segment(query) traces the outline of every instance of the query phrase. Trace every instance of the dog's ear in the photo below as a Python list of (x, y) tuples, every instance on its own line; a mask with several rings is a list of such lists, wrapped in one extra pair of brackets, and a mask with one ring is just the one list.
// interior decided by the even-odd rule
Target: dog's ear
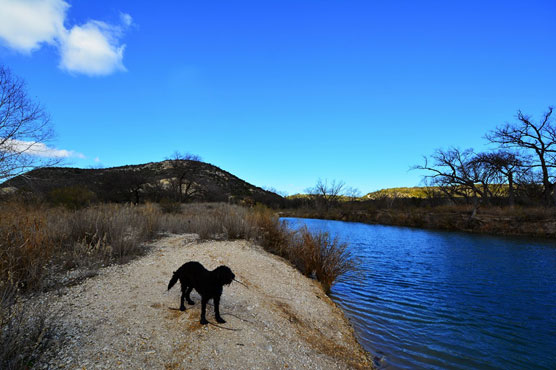
[(219, 283), (224, 284), (225, 276), (224, 272), (222, 268), (222, 266), (220, 266), (219, 268), (218, 266), (216, 273), (218, 282), (221, 282)]

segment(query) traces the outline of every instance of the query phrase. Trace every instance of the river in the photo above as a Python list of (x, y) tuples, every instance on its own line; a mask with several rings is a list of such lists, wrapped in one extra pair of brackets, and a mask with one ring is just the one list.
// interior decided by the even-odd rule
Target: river
[(556, 242), (516, 238), (507, 238), (463, 233), (312, 219), (284, 218), (289, 227), (296, 229), (305, 225), (311, 230), (323, 230), (349, 243), (349, 249), (359, 264), (358, 271), (345, 274), (338, 279), (331, 289), (331, 297), (341, 306), (353, 325), (360, 342), (374, 357), (378, 367), (386, 369), (556, 369)]

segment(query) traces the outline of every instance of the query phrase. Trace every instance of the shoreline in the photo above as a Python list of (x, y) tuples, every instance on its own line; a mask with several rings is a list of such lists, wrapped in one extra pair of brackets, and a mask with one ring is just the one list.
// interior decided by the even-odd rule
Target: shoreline
[[(75, 285), (41, 295), (39, 299), (49, 301), (51, 312), (60, 312), (60, 344), (47, 353), (41, 367), (66, 367), (133, 368), (150, 367), (187, 368), (200, 365), (211, 368), (249, 367), (254, 368), (280, 367), (299, 368), (373, 368), (370, 354), (363, 349), (357, 340), (353, 328), (340, 307), (327, 296), (319, 283), (304, 276), (286, 261), (247, 241), (212, 241), (200, 242), (189, 234), (167, 236), (155, 241), (147, 254), (124, 265), (114, 265), (101, 269), (98, 275)], [(178, 307), (180, 291), (177, 287), (165, 292), (171, 272), (188, 260), (198, 260), (210, 270), (221, 264), (228, 264), (248, 289), (235, 283), (225, 287), (221, 305), (222, 315), (228, 322), (220, 327), (199, 325), (199, 295), (191, 295), (197, 304), (188, 307), (185, 312), (171, 309)], [(214, 322), (212, 307), (207, 312), (208, 321)]]
[(515, 216), (502, 216), (479, 213), (472, 219), (467, 212), (435, 212), (428, 209), (411, 209), (406, 211), (394, 210), (381, 210), (369, 212), (358, 211), (354, 212), (326, 213), (314, 211), (285, 210), (277, 212), (279, 217), (309, 218), (350, 222), (357, 222), (374, 225), (411, 227), (428, 230), (461, 232), (499, 236), (531, 237), (553, 241), (556, 240), (556, 218), (536, 219), (525, 215)]

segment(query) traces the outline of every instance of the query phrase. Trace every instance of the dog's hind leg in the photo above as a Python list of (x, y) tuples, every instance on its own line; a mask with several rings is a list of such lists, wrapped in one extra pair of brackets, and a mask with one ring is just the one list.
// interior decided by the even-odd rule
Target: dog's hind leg
[(215, 318), (218, 323), (226, 323), (226, 321), (220, 316), (219, 305), (220, 301), (220, 297), (218, 296), (213, 298), (213, 303), (214, 301)]
[(204, 325), (208, 324), (208, 321), (206, 319), (206, 307), (208, 300), (208, 299), (202, 296), (201, 305), (202, 303), (201, 312), (201, 317), (200, 322), (203, 326)]
[(182, 292), (180, 300), (180, 311), (185, 311), (186, 309), (184, 304), (184, 300), (186, 296), (186, 292), (187, 293), (188, 301), (189, 304), (188, 289), (188, 287), (187, 286), (182, 284)]
[(189, 305), (193, 305), (196, 303), (190, 298), (190, 294), (193, 289), (194, 288), (190, 287), (186, 290), (185, 295), (185, 297)]

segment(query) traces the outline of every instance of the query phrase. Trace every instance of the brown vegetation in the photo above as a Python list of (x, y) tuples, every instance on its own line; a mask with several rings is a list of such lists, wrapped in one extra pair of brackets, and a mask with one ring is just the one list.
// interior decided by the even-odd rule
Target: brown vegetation
[(55, 321), (56, 317), (52, 315), (47, 314), (46, 307), (43, 307), (41, 303), (37, 303), (31, 306), (19, 302), (7, 304), (12, 299), (5, 295), (0, 298), (0, 367), (7, 370), (14, 369), (30, 369), (41, 358), (45, 349), (49, 346), (54, 333), (57, 329)]
[(267, 210), (259, 210), (256, 214), (255, 224), (261, 229), (258, 238), (259, 242), (267, 251), (281, 256), (288, 260), (305, 275), (315, 278), (320, 281), (325, 291), (329, 292), (332, 283), (342, 274), (355, 268), (354, 260), (347, 249), (347, 244), (341, 242), (336, 238), (332, 238), (328, 232), (312, 232), (305, 228), (295, 231), (289, 230), (285, 224), (279, 220), (276, 215)]
[(161, 233), (197, 233), (203, 239), (244, 239), (257, 241), (267, 250), (289, 260), (306, 275), (316, 277), (327, 289), (335, 279), (352, 266), (346, 246), (326, 233), (312, 233), (306, 229), (295, 231), (289, 230), (272, 211), (262, 206), (251, 209), (225, 204), (196, 204), (182, 205), (179, 213), (164, 213), (158, 204), (129, 205), (103, 204), (77, 210), (70, 210), (60, 207), (30, 206), (17, 203), (2, 204), (3, 211), (0, 217), (0, 275), (3, 290), (18, 289), (24, 292), (51, 288), (49, 276), (72, 269), (85, 267), (89, 269), (112, 263), (123, 263), (145, 251), (144, 243)]
[(0, 349), (0, 368), (26, 368), (36, 361), (54, 329), (51, 318), (18, 303), (19, 298), (24, 294), (52, 288), (62, 284), (71, 284), (94, 274), (99, 267), (112, 263), (124, 263), (146, 251), (145, 243), (163, 233), (197, 233), (203, 239), (246, 239), (258, 242), (267, 250), (287, 259), (304, 274), (319, 280), (326, 292), (337, 277), (354, 266), (345, 245), (323, 233), (313, 234), (305, 229), (298, 231), (289, 230), (272, 211), (262, 206), (250, 209), (228, 204), (175, 204), (170, 208), (148, 203), (143, 205), (99, 204), (84, 208), (75, 209), (14, 202), (1, 203), (0, 224), (0, 336), (3, 344)]
[(482, 207), (477, 210), (472, 204), (449, 204), (429, 205), (426, 200), (410, 199), (385, 199), (378, 201), (365, 201), (341, 205), (325, 212), (311, 207), (305, 207), (280, 211), (281, 216), (326, 219), (387, 225), (415, 227), (422, 228), (455, 231), (460, 231), (498, 235), (515, 235), (548, 238), (556, 238), (556, 209), (539, 206), (522, 206), (506, 207), (496, 206)]

